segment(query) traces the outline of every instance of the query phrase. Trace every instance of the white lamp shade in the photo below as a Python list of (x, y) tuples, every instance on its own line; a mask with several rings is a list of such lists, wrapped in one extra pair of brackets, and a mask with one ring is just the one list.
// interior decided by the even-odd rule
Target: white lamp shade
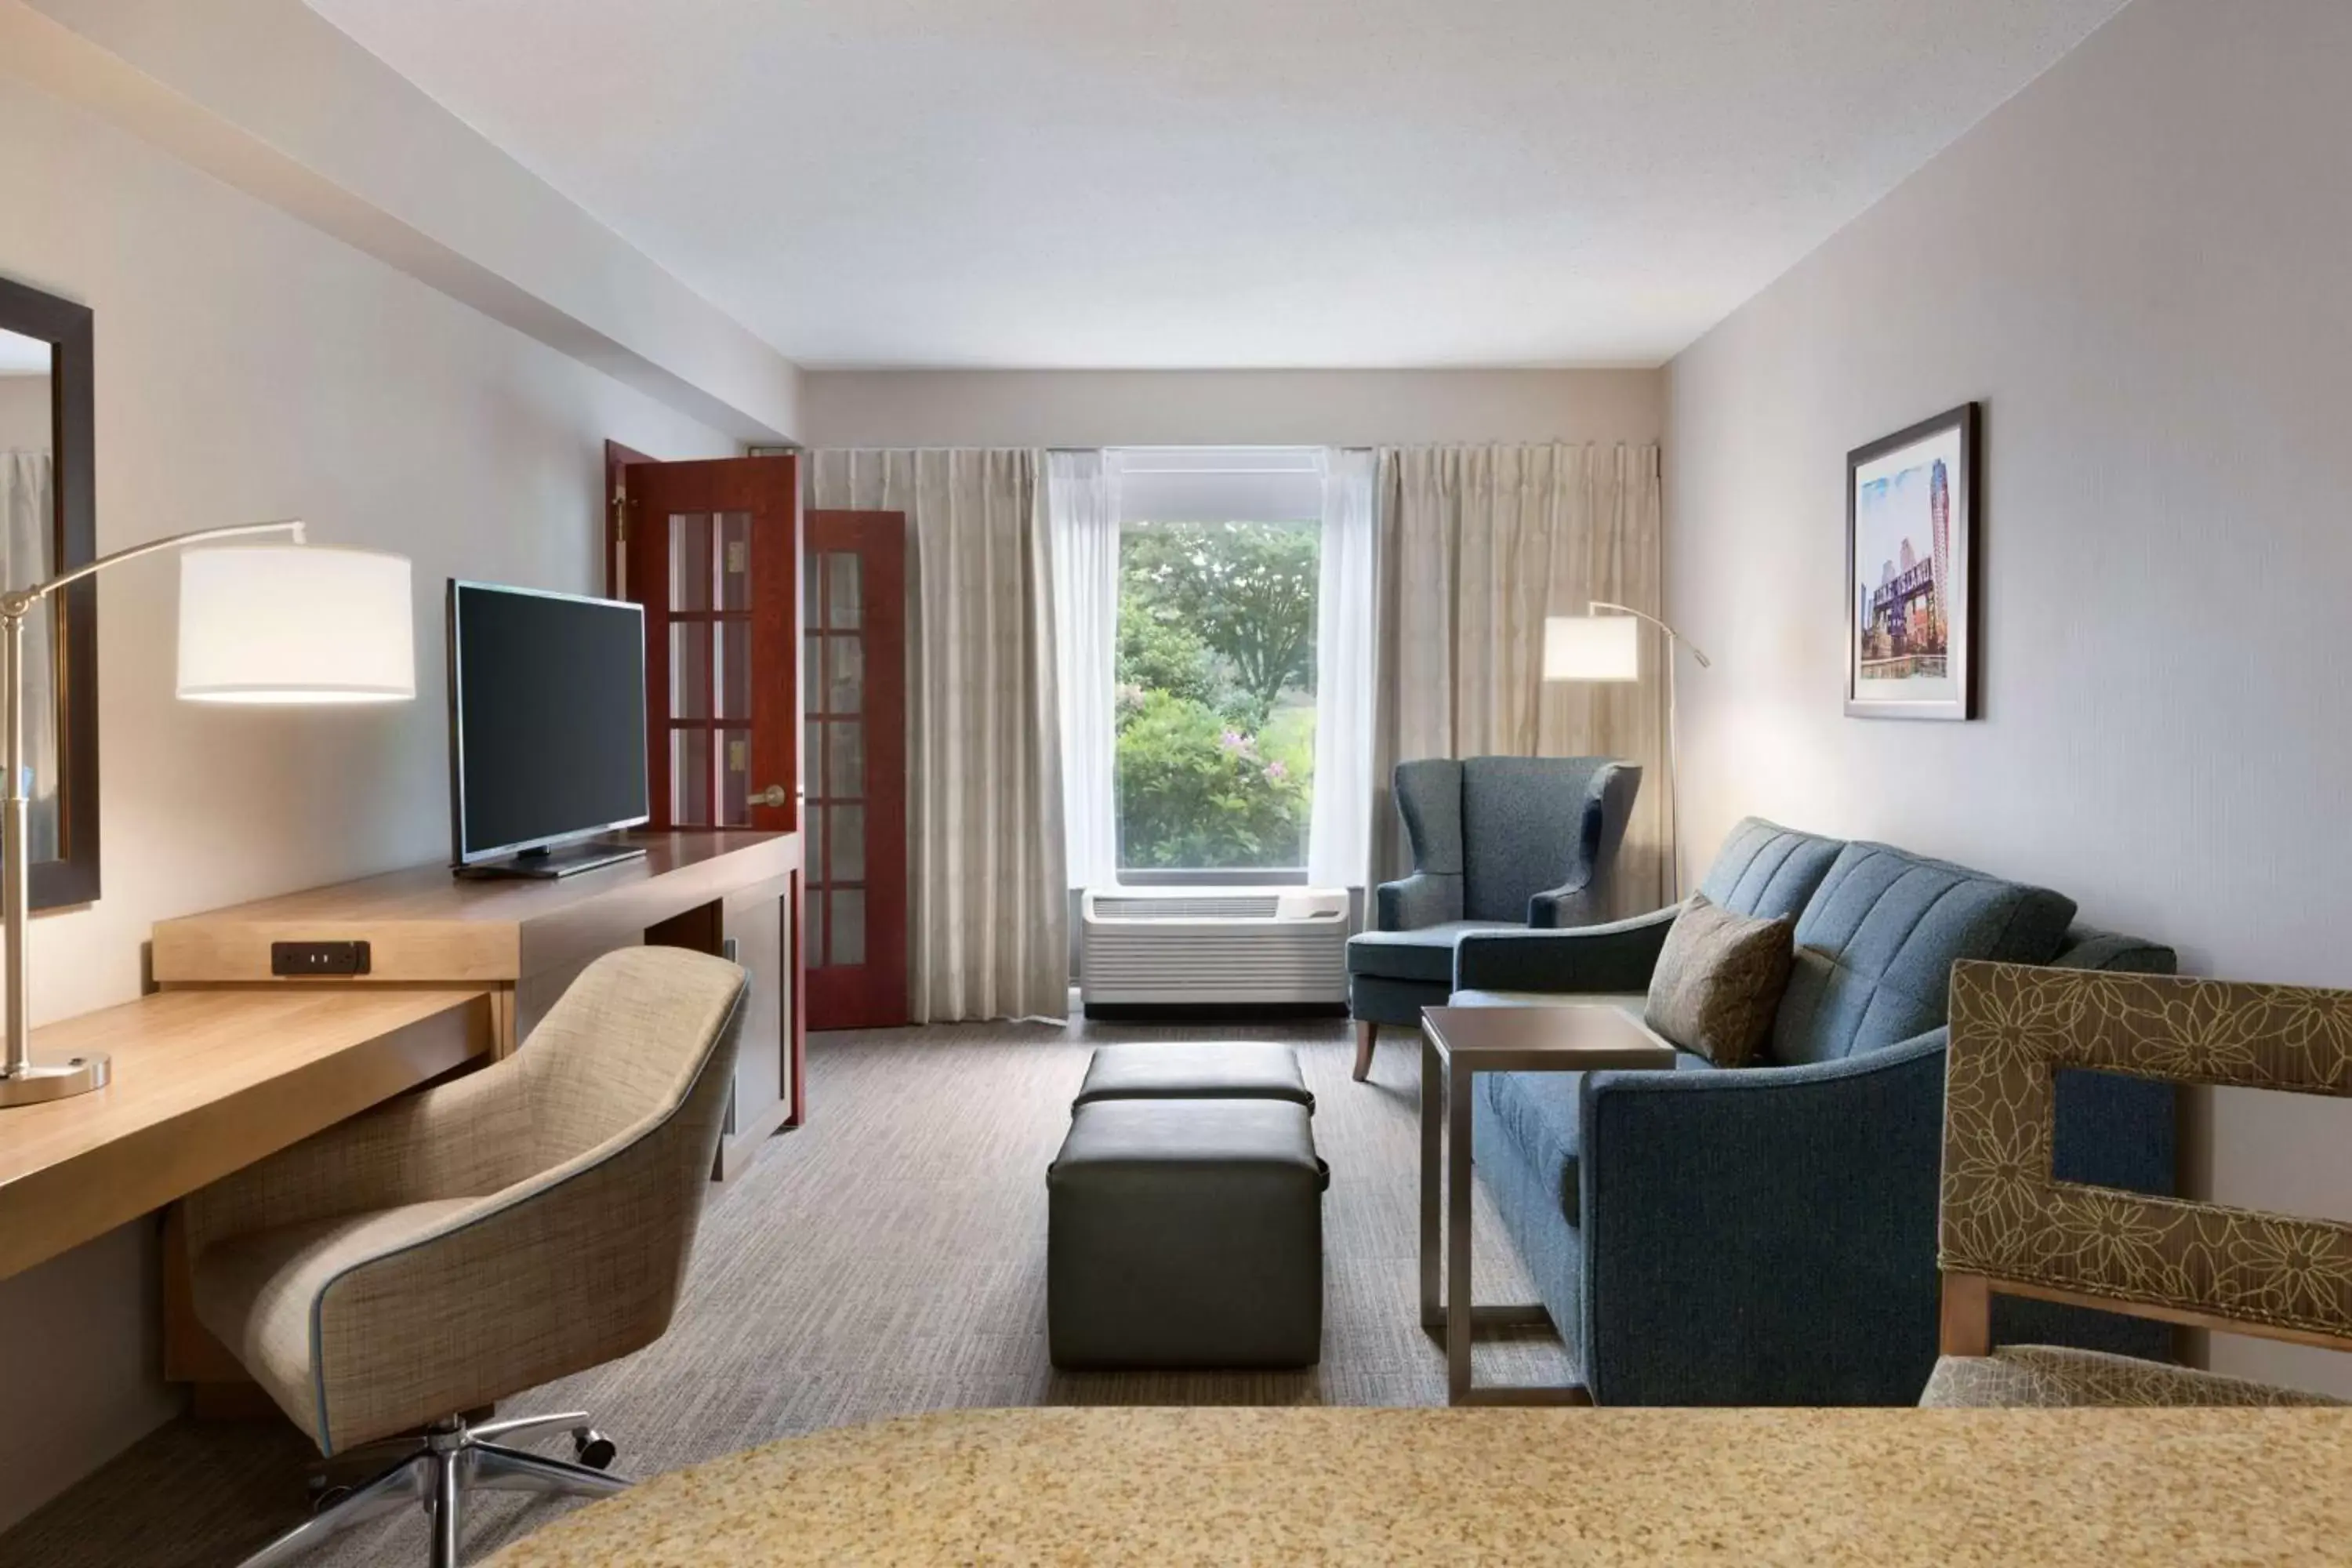
[(1551, 681), (1587, 681), (1628, 682), (1640, 679), (1638, 637), (1641, 623), (1631, 616), (1548, 616), (1545, 625), (1543, 679)]
[(184, 700), (251, 704), (331, 704), (407, 700), (415, 696), (411, 567), (405, 557), (357, 550), (274, 544), (194, 549), (181, 555), (177, 691)]

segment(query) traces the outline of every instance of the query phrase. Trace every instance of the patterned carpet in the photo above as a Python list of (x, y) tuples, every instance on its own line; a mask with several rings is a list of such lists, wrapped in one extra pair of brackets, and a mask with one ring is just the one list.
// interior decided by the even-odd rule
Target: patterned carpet
[[(706, 1211), (687, 1295), (668, 1336), (634, 1356), (509, 1401), (506, 1413), (586, 1407), (622, 1447), (618, 1470), (638, 1476), (823, 1427), (940, 1408), (1056, 1404), (1443, 1404), (1443, 1350), (1417, 1327), (1417, 1046), (1399, 1031), (1385, 1036), (1371, 1083), (1353, 1084), (1344, 1024), (1272, 1027), (1154, 1028), (1134, 1026), (965, 1026), (813, 1038), (809, 1125), (777, 1139)], [(1314, 1131), (1334, 1174), (1325, 1210), (1327, 1259), (1325, 1359), (1318, 1369), (1289, 1374), (1056, 1374), (1045, 1345), (1044, 1169), (1059, 1144), (1090, 1046), (1114, 1040), (1237, 1037), (1286, 1039), (1297, 1046), (1318, 1105)], [(154, 1434), (0, 1539), (0, 1566), (224, 1568), (302, 1517), (308, 1444), (288, 1425), (179, 1422)], [(423, 1514), (409, 1510), (357, 1531), (309, 1560), (328, 1568), (421, 1563), (425, 1543)], [(465, 1531), (468, 1562), (574, 1504), (504, 1495), (477, 1501)], [(1559, 1381), (1568, 1372), (1557, 1340), (1533, 1332), (1479, 1345), (1481, 1381)], [(1527, 1300), (1525, 1279), (1481, 1194), (1477, 1232), (1481, 1300)]]

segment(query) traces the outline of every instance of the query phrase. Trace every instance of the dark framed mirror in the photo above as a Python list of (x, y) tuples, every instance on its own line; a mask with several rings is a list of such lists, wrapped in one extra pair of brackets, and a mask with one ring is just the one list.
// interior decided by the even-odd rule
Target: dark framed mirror
[[(0, 277), (0, 579), (9, 588), (30, 586), (94, 559), (93, 317), (89, 308)], [(28, 779), (31, 899), (34, 910), (91, 902), (100, 892), (96, 584), (85, 580), (55, 597), (27, 620), (24, 699)]]

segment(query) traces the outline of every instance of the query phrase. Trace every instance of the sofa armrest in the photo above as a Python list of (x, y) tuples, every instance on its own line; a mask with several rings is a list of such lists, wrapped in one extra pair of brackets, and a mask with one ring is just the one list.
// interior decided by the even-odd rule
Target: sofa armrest
[(1565, 994), (1640, 992), (1647, 989), (1657, 957), (1680, 906), (1675, 906), (1628, 920), (1558, 931), (1471, 931), (1455, 945), (1454, 989), (1532, 991)]
[(1381, 884), (1376, 890), (1375, 930), (1386, 931), (1412, 931), (1462, 920), (1465, 896), (1463, 877), (1457, 873), (1417, 872), (1403, 879)]
[(1936, 1359), (1936, 1238), (1946, 1032), (1940, 1028), (1862, 1057), (1801, 1067), (1707, 1071), (1590, 1074), (1580, 1087), (1580, 1225), (1586, 1383), (1599, 1404), (1828, 1405), (1916, 1403)]
[(2069, 929), (2060, 953), (2051, 960), (2051, 967), (2170, 975), (2178, 973), (2178, 955), (2174, 948), (2142, 938), (2079, 925)]

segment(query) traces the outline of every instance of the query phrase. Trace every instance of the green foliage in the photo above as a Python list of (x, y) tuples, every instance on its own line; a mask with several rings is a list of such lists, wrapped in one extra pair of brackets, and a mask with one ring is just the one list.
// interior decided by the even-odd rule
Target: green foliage
[(1311, 701), (1318, 540), (1312, 528), (1255, 524), (1160, 524), (1132, 530), (1123, 543), (1116, 756), (1122, 865), (1155, 868), (1287, 868), (1305, 863), (1313, 762), (1314, 712)]
[(1124, 584), (1119, 604), (1118, 682), (1123, 687), (1159, 691), (1214, 708), (1220, 702), (1221, 686), (1209, 647), (1176, 610)]
[(1234, 683), (1262, 723), (1287, 686), (1312, 689), (1317, 598), (1319, 578), (1319, 537), (1313, 524), (1159, 523), (1131, 530), (1124, 543), (1122, 568), (1126, 587), (1179, 616), (1232, 670)]

